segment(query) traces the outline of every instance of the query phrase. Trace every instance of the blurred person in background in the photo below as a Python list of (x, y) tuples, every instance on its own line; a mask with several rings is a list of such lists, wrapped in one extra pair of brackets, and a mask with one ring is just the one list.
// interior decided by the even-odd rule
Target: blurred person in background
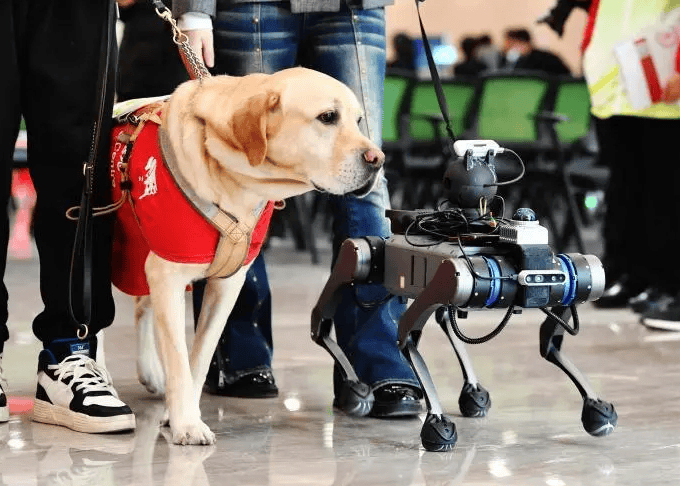
[(473, 77), (477, 76), (484, 71), (488, 69), (487, 65), (482, 62), (478, 59), (477, 52), (479, 44), (479, 39), (474, 37), (468, 36), (461, 41), (461, 49), (464, 57), (463, 61), (454, 66), (454, 76)]
[(499, 48), (494, 44), (490, 34), (483, 34), (477, 38), (476, 55), (478, 60), (484, 64), (489, 71), (496, 71), (501, 67), (504, 61), (503, 58), (503, 54)]
[(387, 66), (392, 69), (398, 69), (415, 73), (416, 69), (415, 60), (415, 56), (416, 56), (413, 38), (404, 33), (398, 33), (393, 38), (392, 44), (393, 46), (395, 56), (393, 60), (388, 63)]
[(549, 75), (568, 75), (571, 73), (569, 69), (559, 56), (549, 51), (536, 48), (533, 43), (532, 38), (528, 30), (520, 28), (506, 30), (504, 39), (505, 67), (507, 69), (527, 71), (538, 71), (543, 72)]

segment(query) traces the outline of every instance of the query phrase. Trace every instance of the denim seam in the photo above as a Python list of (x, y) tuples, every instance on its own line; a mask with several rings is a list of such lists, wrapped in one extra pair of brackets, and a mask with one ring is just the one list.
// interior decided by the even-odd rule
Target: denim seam
[(259, 69), (256, 71), (264, 72), (264, 66), (262, 40), (262, 30), (261, 25), (263, 20), (262, 17), (262, 6), (259, 2), (256, 6), (258, 22), (256, 24), (257, 51), (257, 55), (259, 64)]
[(361, 99), (364, 112), (368, 138), (372, 140), (374, 139), (370, 124), (368, 122), (371, 118), (372, 113), (369, 113), (369, 100), (367, 99), (366, 72), (366, 62), (365, 58), (362, 54), (362, 46), (356, 23), (357, 23), (355, 12), (353, 8), (348, 5), (351, 25), (354, 39), (354, 43), (359, 71), (358, 73), (360, 82), (361, 92)]

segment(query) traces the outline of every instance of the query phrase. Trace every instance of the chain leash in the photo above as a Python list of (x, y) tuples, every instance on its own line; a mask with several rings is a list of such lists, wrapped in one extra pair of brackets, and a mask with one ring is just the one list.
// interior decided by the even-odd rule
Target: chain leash
[(177, 22), (172, 16), (171, 11), (163, 4), (161, 0), (151, 0), (157, 15), (162, 19), (170, 24), (173, 32), (173, 41), (178, 47), (180, 54), (189, 74), (192, 79), (201, 79), (212, 76), (199, 56), (198, 56), (189, 43), (188, 36), (179, 29)]

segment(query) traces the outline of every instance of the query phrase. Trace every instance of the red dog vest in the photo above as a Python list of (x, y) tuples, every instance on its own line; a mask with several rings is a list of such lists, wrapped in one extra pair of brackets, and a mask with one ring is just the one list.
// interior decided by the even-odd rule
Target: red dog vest
[[(131, 203), (129, 199), (117, 211), (114, 233), (112, 263), (112, 279), (115, 286), (126, 294), (138, 296), (150, 294), (143, 266), (150, 251), (171, 262), (204, 264), (212, 263), (221, 234), (202, 214), (195, 209), (178, 187), (163, 160), (158, 140), (158, 125), (148, 120), (134, 142), (128, 161)], [(112, 131), (110, 173), (114, 202), (121, 198), (122, 161), (126, 151), (126, 143), (120, 141), (120, 135), (124, 132), (130, 135), (136, 127), (130, 124), (116, 124)], [(273, 210), (273, 202), (269, 201), (262, 211), (251, 236), (251, 243), (244, 265), (250, 263), (259, 253), (267, 231)]]

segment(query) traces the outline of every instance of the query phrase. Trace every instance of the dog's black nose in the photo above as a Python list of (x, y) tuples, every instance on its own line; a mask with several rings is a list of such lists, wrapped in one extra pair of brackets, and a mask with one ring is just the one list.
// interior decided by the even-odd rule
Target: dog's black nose
[(382, 151), (373, 149), (368, 149), (370, 150), (365, 151), (363, 155), (366, 162), (370, 165), (379, 168), (383, 165), (385, 160), (385, 156)]

